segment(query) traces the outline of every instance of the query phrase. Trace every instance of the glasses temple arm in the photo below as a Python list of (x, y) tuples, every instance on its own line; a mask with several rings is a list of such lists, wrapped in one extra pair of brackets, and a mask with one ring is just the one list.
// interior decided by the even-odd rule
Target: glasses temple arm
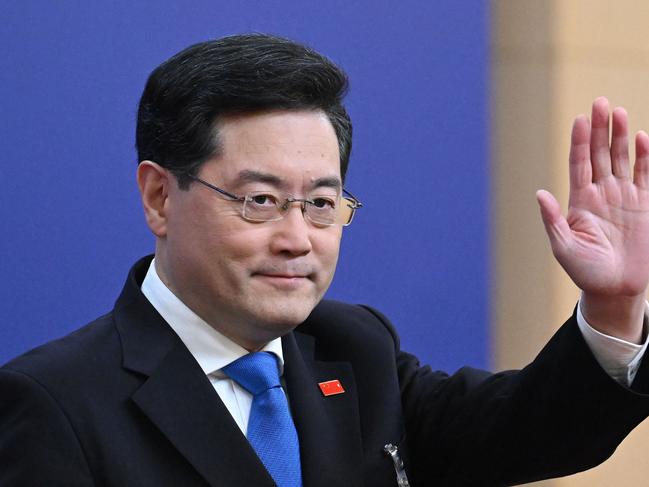
[(209, 188), (235, 200), (239, 200), (240, 201), (245, 199), (245, 197), (241, 197), (228, 192), (216, 186), (211, 184), (196, 176), (191, 175), (187, 175), (189, 178), (202, 184)]
[(354, 200), (354, 209), (357, 209), (362, 207), (363, 205), (357, 197), (356, 197), (350, 192), (347, 189), (343, 188), (343, 193), (350, 197), (350, 198)]

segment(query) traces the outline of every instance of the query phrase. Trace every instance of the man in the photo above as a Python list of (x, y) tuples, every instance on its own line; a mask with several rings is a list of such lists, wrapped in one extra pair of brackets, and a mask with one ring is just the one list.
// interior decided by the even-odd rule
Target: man
[(341, 102), (347, 85), (343, 72), (319, 54), (287, 40), (263, 35), (240, 35), (192, 46), (158, 67), (149, 78), (138, 110), (138, 181), (147, 222), (156, 239), (155, 255), (135, 264), (113, 311), (74, 333), (15, 359), (0, 369), (0, 485), (133, 486), (244, 485), (379, 486), (410, 485), (508, 485), (587, 469), (608, 457), (625, 435), (649, 413), (649, 371), (642, 364), (646, 286), (649, 280), (649, 136), (637, 134), (634, 180), (628, 169), (626, 113), (614, 110), (611, 146), (607, 100), (598, 98), (593, 106), (592, 124), (583, 116), (574, 122), (570, 160), (571, 201), (567, 220), (549, 192), (538, 192), (541, 213), (556, 257), (583, 292), (577, 311), (525, 370), (494, 375), (466, 368), (451, 377), (420, 366), (415, 358), (399, 349), (398, 337), (389, 321), (374, 309), (320, 301), (334, 274), (342, 230), (361, 203), (342, 188), (351, 148), (351, 122)]

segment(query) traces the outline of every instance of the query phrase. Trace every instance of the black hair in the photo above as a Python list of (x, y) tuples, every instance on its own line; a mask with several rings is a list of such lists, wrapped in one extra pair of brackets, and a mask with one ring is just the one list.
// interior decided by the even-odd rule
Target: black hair
[(175, 55), (155, 69), (149, 77), (139, 104), (136, 135), (136, 141), (139, 161), (152, 160), (175, 173), (181, 188), (187, 188), (203, 163), (217, 155), (220, 149), (217, 125), (220, 116), (278, 109), (291, 110), (323, 110), (331, 123), (338, 139), (341, 175), (345, 177), (352, 145), (352, 123), (342, 102), (348, 88), (348, 80), (344, 71), (327, 58), (305, 46), (284, 38), (263, 34), (245, 34), (226, 37), (193, 45)]

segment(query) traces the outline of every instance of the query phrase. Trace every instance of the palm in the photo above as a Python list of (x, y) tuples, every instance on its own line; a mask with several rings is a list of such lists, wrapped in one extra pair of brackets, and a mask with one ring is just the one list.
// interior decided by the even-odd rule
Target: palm
[(646, 190), (640, 189), (628, 181), (618, 181), (612, 176), (594, 187), (577, 193), (572, 197), (566, 220), (572, 234), (572, 242), (560, 261), (575, 283), (582, 289), (601, 294), (631, 295), (640, 293), (645, 289), (649, 276), (649, 200)]
[(613, 111), (613, 127), (610, 147), (608, 133), (609, 129), (608, 102), (601, 97), (593, 104), (592, 129), (586, 117), (578, 117), (573, 126), (570, 159), (570, 198), (567, 218), (561, 215), (558, 204), (552, 195), (544, 191), (537, 193), (543, 218), (555, 256), (574, 282), (586, 293), (611, 296), (634, 296), (644, 293), (649, 281), (649, 137), (641, 132), (636, 137), (636, 161), (632, 178), (629, 168), (626, 113), (621, 109)]

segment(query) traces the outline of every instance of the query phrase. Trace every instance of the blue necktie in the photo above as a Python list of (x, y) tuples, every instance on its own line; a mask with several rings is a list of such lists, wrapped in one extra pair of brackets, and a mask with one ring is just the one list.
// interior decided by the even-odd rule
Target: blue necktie
[(253, 399), (248, 423), (247, 438), (278, 487), (302, 487), (299, 445), (296, 429), (290, 414), (286, 397), (280, 385), (277, 360), (273, 354), (266, 352), (252, 352), (229, 364), (222, 369), (224, 373), (253, 395)]

